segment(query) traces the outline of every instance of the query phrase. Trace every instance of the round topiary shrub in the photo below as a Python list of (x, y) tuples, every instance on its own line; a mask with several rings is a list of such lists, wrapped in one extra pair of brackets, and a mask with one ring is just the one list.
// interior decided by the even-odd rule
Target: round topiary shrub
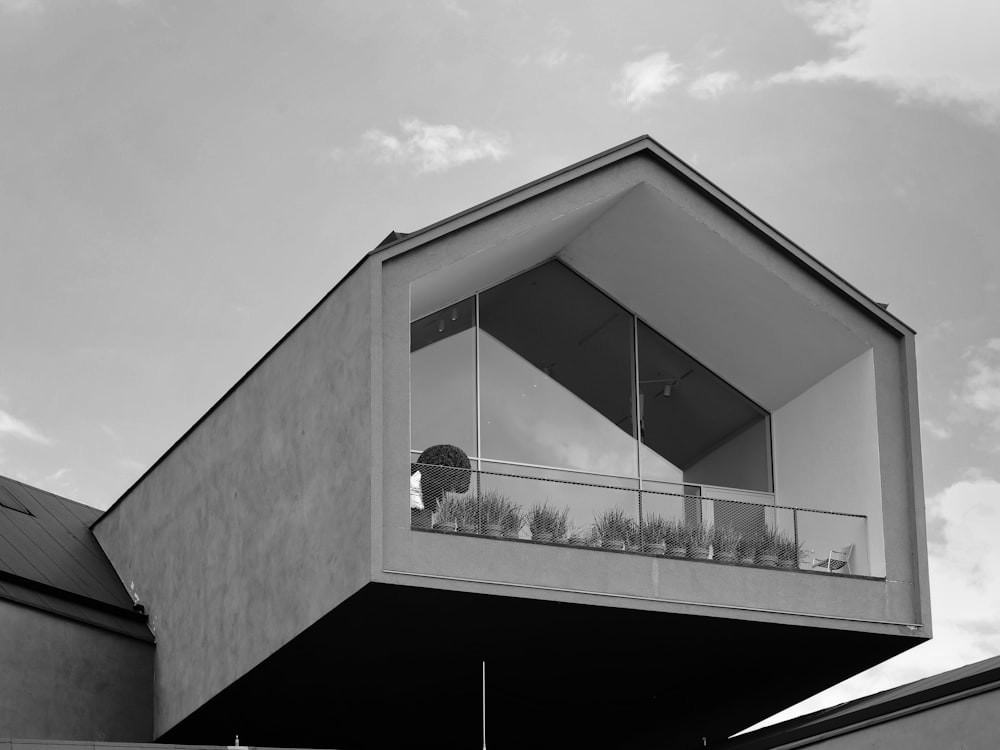
[[(463, 450), (453, 445), (442, 444), (429, 447), (420, 454), (417, 463), (424, 466), (417, 466), (421, 471), (421, 492), (425, 507), (429, 510), (435, 508), (438, 500), (447, 492), (466, 493), (470, 487), (471, 465), (467, 455)], [(428, 466), (436, 466), (445, 468), (431, 470)]]

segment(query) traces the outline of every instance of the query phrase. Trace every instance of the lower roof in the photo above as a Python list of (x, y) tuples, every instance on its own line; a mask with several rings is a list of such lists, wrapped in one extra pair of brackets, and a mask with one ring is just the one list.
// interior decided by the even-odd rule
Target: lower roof
[(98, 510), (0, 475), (0, 598), (147, 640), (151, 640), (144, 616), (134, 608), (132, 599), (89, 527), (102, 513)]

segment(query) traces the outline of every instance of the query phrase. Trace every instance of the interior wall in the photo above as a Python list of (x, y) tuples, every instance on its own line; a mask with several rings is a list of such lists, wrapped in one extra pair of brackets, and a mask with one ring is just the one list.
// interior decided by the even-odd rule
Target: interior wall
[[(885, 575), (885, 559), (873, 351), (869, 349), (772, 414), (773, 455), (777, 505), (867, 515), (867, 549), (855, 549), (855, 572), (881, 577)], [(819, 555), (843, 544), (833, 535), (814, 551)], [(831, 517), (828, 525), (833, 529), (839, 521)]]
[(750, 425), (719, 445), (696, 462), (684, 470), (684, 482), (750, 489), (764, 492), (769, 491), (771, 484), (767, 451), (767, 423), (763, 419)]

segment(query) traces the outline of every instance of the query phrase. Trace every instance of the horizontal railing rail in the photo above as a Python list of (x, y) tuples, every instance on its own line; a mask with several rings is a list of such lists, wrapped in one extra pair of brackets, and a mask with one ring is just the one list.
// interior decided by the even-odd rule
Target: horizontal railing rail
[(659, 482), (607, 475), (590, 475), (599, 481), (580, 481), (581, 473), (504, 463), (495, 470), (411, 463), (411, 521), (413, 528), (695, 559), (735, 564), (868, 575), (867, 516), (832, 510), (777, 505), (771, 495), (768, 502), (758, 502), (760, 493), (728, 488), (713, 488), (712, 496), (704, 495), (704, 485)]

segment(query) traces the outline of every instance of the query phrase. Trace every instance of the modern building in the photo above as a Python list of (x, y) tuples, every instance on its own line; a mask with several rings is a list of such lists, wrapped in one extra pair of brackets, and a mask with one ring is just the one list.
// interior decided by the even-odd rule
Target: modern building
[(794, 748), (811, 748), (815, 750), (875, 750), (884, 748), (992, 750), (1000, 746), (1000, 656), (984, 660), (826, 709), (802, 716), (724, 741), (715, 747), (731, 750), (790, 750)]
[[(88, 736), (52, 717), (0, 727), (0, 735), (229, 745), (238, 734), (244, 744), (298, 747), (470, 747), (482, 744), (484, 699), (489, 747), (565, 746), (680, 747), (716, 741), (931, 637), (913, 330), (650, 138), (640, 137), (411, 234), (391, 233), (106, 512), (94, 519), (73, 504), (103, 580), (118, 574), (113, 592), (90, 592), (41, 575), (20, 577), (50, 597), (84, 596), (128, 633), (74, 615), (72, 628), (98, 632), (122, 661), (108, 676), (131, 686), (120, 699), (132, 718), (152, 715), (145, 733), (120, 717), (94, 718)], [(10, 596), (1, 605), (22, 614), (21, 633), (35, 633), (34, 619), (66, 613)], [(8, 680), (5, 698), (38, 707), (44, 691), (25, 696)], [(71, 642), (55, 639), (46, 654), (77, 653)], [(34, 676), (57, 684), (61, 668), (53, 664)]]

